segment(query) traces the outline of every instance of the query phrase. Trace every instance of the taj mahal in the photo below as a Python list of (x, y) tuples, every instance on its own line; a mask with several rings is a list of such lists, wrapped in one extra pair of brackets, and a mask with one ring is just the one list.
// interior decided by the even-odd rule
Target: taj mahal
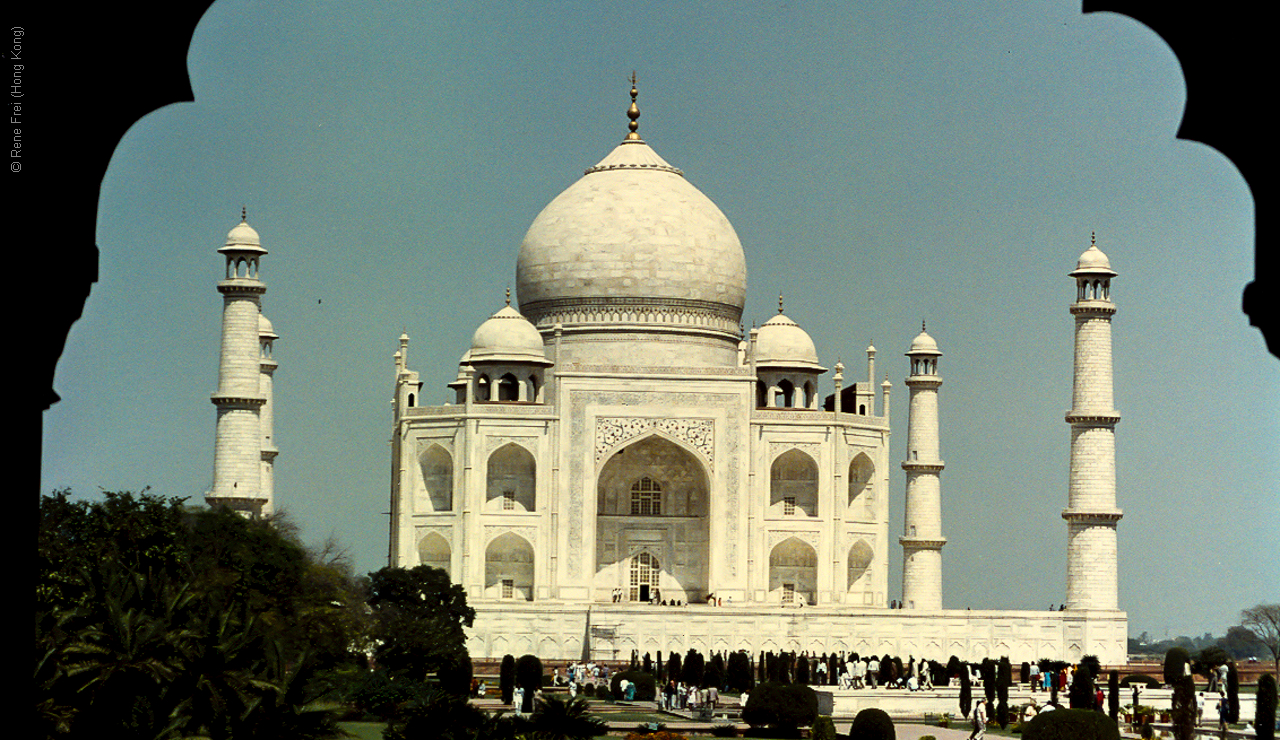
[[(723, 212), (639, 136), (637, 91), (633, 84), (626, 138), (544, 208), (529, 227), (517, 253), (515, 295), (477, 328), (447, 386), (453, 403), (426, 406), (420, 374), (410, 368), (410, 337), (402, 335), (394, 359), (389, 564), (438, 566), (463, 587), (477, 615), (467, 641), (474, 659), (533, 653), (546, 660), (605, 659), (659, 651), (782, 651), (883, 653), (969, 660), (991, 657), (1125, 660), (1128, 616), (1118, 607), (1115, 453), (1111, 358), (1112, 271), (1108, 258), (1091, 242), (1074, 268), (1075, 374), (1069, 424), (1070, 468), (1064, 518), (1068, 532), (1067, 587), (1061, 612), (944, 609), (942, 491), (939, 408), (943, 363), (939, 342), (923, 327), (892, 365), (867, 346), (865, 368), (825, 367), (803, 325), (782, 311), (744, 333), (747, 275), (743, 246)], [(260, 238), (243, 219), (227, 237), (223, 328), (213, 486), (206, 500), (258, 515), (272, 510), (272, 328), (261, 312)], [(889, 460), (891, 372), (906, 371), (906, 460)], [(889, 561), (902, 557), (901, 603), (889, 602)], [(890, 534), (889, 499), (906, 496), (901, 535)], [(905, 470), (906, 491), (889, 491), (890, 466)]]

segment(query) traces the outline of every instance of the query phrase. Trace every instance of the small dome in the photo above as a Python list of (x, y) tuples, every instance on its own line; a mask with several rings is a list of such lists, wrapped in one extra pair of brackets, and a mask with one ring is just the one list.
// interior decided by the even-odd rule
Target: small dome
[(911, 345), (907, 355), (941, 355), (936, 342), (923, 328), (920, 334), (916, 336)]
[(471, 348), (464, 356), (465, 362), (496, 361), (536, 362), (546, 363), (543, 339), (537, 329), (515, 309), (508, 305), (481, 324), (474, 334)]
[(1106, 276), (1113, 276), (1117, 274), (1111, 268), (1108, 257), (1096, 245), (1092, 238), (1090, 247), (1079, 257), (1075, 271), (1069, 274), (1074, 277), (1089, 275)]
[(278, 335), (274, 331), (272, 324), (264, 315), (259, 314), (258, 329), (259, 336), (273, 339), (277, 339)]
[(257, 252), (263, 254), (268, 253), (261, 245), (259, 234), (243, 220), (227, 234), (225, 245), (219, 252), (235, 251), (240, 252)]
[(820, 368), (815, 346), (810, 336), (793, 321), (780, 312), (757, 330), (755, 357), (757, 366), (771, 366), (800, 367), (824, 372), (825, 368)]

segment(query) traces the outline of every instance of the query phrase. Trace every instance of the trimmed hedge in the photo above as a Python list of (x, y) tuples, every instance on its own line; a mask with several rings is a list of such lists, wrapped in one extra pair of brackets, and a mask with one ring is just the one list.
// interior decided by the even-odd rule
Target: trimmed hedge
[(1123, 688), (1129, 688), (1135, 684), (1139, 684), (1146, 688), (1160, 688), (1161, 684), (1159, 680), (1144, 674), (1131, 674), (1120, 680), (1119, 685)]
[(789, 729), (812, 725), (818, 715), (818, 706), (816, 693), (808, 686), (770, 682), (758, 684), (749, 694), (747, 703), (742, 712), (742, 720), (755, 727), (768, 726), (772, 728)]
[(1086, 709), (1058, 709), (1053, 711), (1040, 713), (1024, 726), (1022, 733), (1024, 740), (1120, 740), (1119, 726), (1103, 713)]
[(656, 681), (653, 675), (640, 670), (614, 673), (610, 680), (610, 690), (615, 699), (621, 699), (623, 693), (620, 689), (620, 682), (624, 679), (634, 684), (636, 688), (634, 700), (639, 701), (653, 701), (656, 697)]
[(892, 720), (886, 712), (877, 708), (868, 708), (860, 711), (855, 717), (850, 727), (849, 740), (895, 740), (896, 734)]

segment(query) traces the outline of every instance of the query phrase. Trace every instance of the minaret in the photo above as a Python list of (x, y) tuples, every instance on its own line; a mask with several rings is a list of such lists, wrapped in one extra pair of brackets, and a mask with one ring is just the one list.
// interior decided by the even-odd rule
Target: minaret
[(934, 339), (927, 334), (922, 323), (922, 331), (914, 340), (906, 356), (910, 358), (910, 376), (904, 381), (909, 389), (909, 404), (907, 458), (902, 464), (906, 477), (906, 498), (903, 535), (899, 540), (904, 552), (902, 600), (904, 608), (937, 610), (942, 608), (941, 550), (947, 541), (941, 532), (940, 474), (945, 465), (939, 456), (938, 389), (942, 382), (938, 374), (937, 361), (941, 354)]
[(1068, 525), (1067, 580), (1066, 609), (1117, 610), (1118, 604), (1117, 549), (1117, 523), (1123, 514), (1116, 506), (1114, 429), (1120, 418), (1113, 404), (1111, 319), (1116, 309), (1110, 298), (1110, 279), (1116, 276), (1105, 254), (1096, 247), (1096, 238), (1091, 238), (1091, 245), (1080, 257), (1075, 271), (1069, 273), (1077, 282), (1077, 299), (1069, 309), (1075, 320), (1073, 403), (1065, 418), (1071, 429), (1068, 507), (1062, 514)]
[(272, 512), (271, 468), (276, 454), (270, 420), (271, 377), (276, 365), (270, 354), (275, 333), (261, 315), (260, 302), (266, 288), (259, 278), (259, 260), (267, 251), (261, 247), (258, 233), (248, 225), (242, 212), (242, 221), (228, 233), (225, 245), (217, 251), (225, 256), (225, 277), (217, 284), (224, 301), (218, 387), (210, 399), (217, 408), (213, 484), (205, 500), (211, 506), (227, 506), (246, 516), (261, 516)]

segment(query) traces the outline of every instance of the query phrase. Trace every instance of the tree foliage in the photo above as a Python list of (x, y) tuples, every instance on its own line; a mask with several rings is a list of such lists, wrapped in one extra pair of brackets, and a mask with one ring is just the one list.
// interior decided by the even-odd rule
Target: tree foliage
[(470, 663), (465, 647), (465, 628), (473, 623), (476, 611), (466, 603), (465, 592), (460, 585), (451, 583), (446, 571), (423, 565), (411, 568), (385, 567), (369, 575), (369, 605), (373, 612), (375, 645), (374, 656), (378, 663), (393, 673), (421, 679), (443, 671), (446, 679), (453, 676), (456, 691), (456, 674), (463, 662)]
[(1271, 654), (1276, 671), (1280, 674), (1280, 604), (1261, 604), (1241, 611), (1241, 626), (1256, 638)]
[(37, 536), (36, 650), (36, 722), (42, 737), (93, 736), (167, 738), (201, 735), (213, 738), (317, 737), (331, 729), (332, 717), (311, 709), (316, 671), (351, 658), (363, 630), (360, 587), (338, 563), (313, 559), (284, 523), (250, 520), (223, 509), (188, 509), (182, 499), (166, 499), (148, 494), (106, 493), (102, 502), (73, 501), (65, 491), (41, 498)]
[(753, 726), (766, 726), (783, 731), (791, 731), (803, 726), (811, 725), (818, 716), (817, 696), (813, 689), (807, 686), (774, 682), (766, 682), (758, 685), (749, 694), (747, 703), (742, 712), (742, 720)]
[(1255, 727), (1258, 740), (1274, 740), (1275, 736), (1277, 701), (1277, 681), (1271, 674), (1263, 674), (1259, 679), (1257, 686), (1255, 717)]

